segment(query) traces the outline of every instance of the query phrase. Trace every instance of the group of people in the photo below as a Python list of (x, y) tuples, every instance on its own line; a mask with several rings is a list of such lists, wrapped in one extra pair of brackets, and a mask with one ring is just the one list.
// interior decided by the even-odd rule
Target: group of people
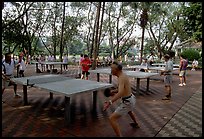
[[(111, 125), (117, 136), (122, 137), (122, 134), (120, 130), (119, 126), (117, 122), (118, 119), (125, 114), (129, 115), (133, 121), (133, 122), (129, 124), (134, 128), (138, 128), (140, 127), (136, 119), (135, 113), (133, 111), (135, 107), (136, 99), (134, 95), (132, 94), (131, 89), (131, 85), (129, 81), (128, 76), (123, 72), (121, 63), (113, 62), (111, 66), (111, 71), (112, 75), (114, 75), (118, 77), (118, 88), (110, 91), (110, 93), (112, 97), (107, 101), (104, 102), (103, 110), (105, 111), (108, 108), (116, 101), (120, 99), (120, 103), (113, 113), (109, 116), (109, 120)], [(170, 100), (172, 95), (172, 86), (171, 88), (172, 80), (173, 62), (173, 58), (171, 55), (167, 54), (165, 56), (164, 54), (165, 66), (165, 70), (161, 71), (160, 75), (164, 76), (165, 96), (161, 99), (164, 100)], [(184, 57), (181, 53), (180, 58), (180, 72), (179, 74), (180, 82), (179, 86), (183, 86), (186, 85), (186, 72), (188, 64), (188, 60), (184, 58)], [(147, 59), (144, 59), (144, 65), (147, 66)]]
[[(131, 88), (131, 84), (128, 77), (124, 71), (123, 73), (123, 66), (118, 62), (113, 61), (110, 67), (111, 69), (111, 74), (117, 77), (118, 79), (118, 85), (117, 89), (111, 90), (112, 95), (113, 94), (109, 100), (104, 102), (103, 109), (105, 111), (115, 102), (120, 99), (120, 103), (115, 110), (109, 117), (109, 120), (111, 125), (117, 136), (123, 137), (122, 136), (122, 134), (120, 130), (119, 126), (117, 122), (118, 119), (125, 114), (128, 114), (133, 121), (129, 125), (134, 128), (138, 128), (140, 127), (136, 119), (136, 116), (134, 112), (136, 102), (136, 98), (134, 94), (132, 94)], [(172, 95), (171, 88), (172, 78), (173, 64), (172, 57), (167, 54), (163, 56), (166, 64), (165, 63), (165, 68), (161, 73), (164, 77), (164, 81), (166, 93), (165, 97), (161, 99), (164, 100), (170, 100)], [(17, 87), (16, 83), (9, 79), (13, 76), (13, 71), (15, 67), (15, 64), (13, 59), (11, 59), (11, 55), (12, 54), (8, 53), (5, 55), (5, 59), (6, 60), (2, 61), (2, 69), (6, 72), (2, 72), (2, 79), (5, 81), (1, 84), (14, 85), (14, 95), (16, 96), (20, 96), (20, 95), (16, 93)], [(89, 57), (85, 53), (85, 55), (81, 54), (81, 57), (79, 61), (80, 69), (81, 79), (85, 79), (88, 80), (89, 70), (90, 67), (92, 63)], [(180, 71), (179, 75), (180, 79), (180, 83), (179, 86), (187, 85), (186, 84), (186, 78), (185, 78), (188, 62), (183, 56), (184, 55), (180, 55)], [(4, 90), (6, 85), (2, 88), (2, 94)], [(148, 59), (145, 59), (145, 64), (147, 60)], [(19, 59), (19, 62), (23, 60)]]

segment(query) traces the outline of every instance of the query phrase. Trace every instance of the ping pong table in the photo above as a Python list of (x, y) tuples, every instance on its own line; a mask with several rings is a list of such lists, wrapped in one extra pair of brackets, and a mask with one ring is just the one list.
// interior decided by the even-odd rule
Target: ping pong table
[[(133, 69), (135, 72), (137, 68), (138, 69), (143, 69), (152, 70), (156, 70), (157, 72), (165, 70), (165, 67), (162, 67), (150, 66), (147, 68), (147, 66), (137, 65), (132, 65), (134, 66), (130, 66), (126, 68)], [(178, 68), (173, 68), (173, 71), (180, 69)]]
[[(157, 73), (142, 72), (136, 71), (130, 71), (124, 70), (122, 71), (128, 75), (126, 76), (132, 77), (137, 79), (136, 88), (136, 90), (139, 94), (140, 92), (140, 79), (147, 79), (147, 82), (146, 91), (149, 91), (149, 85), (150, 77), (157, 75), (159, 74)], [(109, 76), (109, 83), (113, 82), (112, 81), (112, 78), (111, 69), (107, 69), (107, 68), (105, 69), (99, 69), (93, 70), (89, 70), (90, 73), (96, 73), (97, 75), (97, 80), (99, 83), (100, 79), (100, 74), (108, 74)]]
[[(54, 65), (61, 65), (60, 68), (61, 68), (61, 73), (62, 73), (62, 65), (64, 65), (64, 63), (63, 62), (49, 62), (49, 61), (44, 61), (44, 62), (35, 62), (36, 61), (32, 62), (33, 63), (36, 64), (36, 73), (37, 73), (37, 69), (38, 69), (38, 64), (43, 64), (43, 65), (46, 65), (47, 66), (50, 65), (50, 71), (52, 71), (52, 69), (54, 69)], [(53, 66), (52, 66), (53, 65)], [(52, 68), (51, 68), (52, 67)]]
[(51, 100), (53, 97), (53, 93), (65, 95), (65, 124), (66, 126), (70, 125), (70, 108), (71, 96), (82, 93), (86, 92), (93, 91), (92, 97), (92, 101), (93, 105), (92, 108), (93, 112), (96, 111), (97, 95), (98, 90), (102, 90), (108, 88), (110, 88), (114, 85), (107, 83), (103, 83), (95, 81), (85, 80), (80, 79), (76, 79), (65, 77), (61, 75), (56, 75), (50, 74), (48, 75), (34, 76), (18, 78), (13, 78), (12, 80), (19, 84), (23, 85), (23, 95), (24, 105), (26, 105), (28, 104), (27, 97), (27, 86), (32, 86), (50, 91), (50, 96)]
[[(163, 67), (167, 64), (163, 63), (153, 63), (152, 66), (158, 66)], [(181, 65), (177, 64), (173, 64), (173, 67), (179, 67)]]

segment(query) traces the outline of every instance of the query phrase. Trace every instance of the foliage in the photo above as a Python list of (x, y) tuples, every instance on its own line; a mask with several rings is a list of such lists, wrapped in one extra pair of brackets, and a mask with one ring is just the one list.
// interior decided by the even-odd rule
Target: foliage
[(201, 41), (202, 39), (202, 3), (200, 2), (190, 2), (189, 5), (183, 7), (183, 11), (184, 21), (183, 25), (182, 25), (184, 30), (189, 37), (190, 38), (192, 38), (197, 41)]
[(201, 56), (197, 50), (190, 48), (191, 49), (185, 49), (181, 54), (185, 57), (183, 58), (187, 58), (189, 61), (193, 61), (195, 58), (197, 60), (201, 58)]

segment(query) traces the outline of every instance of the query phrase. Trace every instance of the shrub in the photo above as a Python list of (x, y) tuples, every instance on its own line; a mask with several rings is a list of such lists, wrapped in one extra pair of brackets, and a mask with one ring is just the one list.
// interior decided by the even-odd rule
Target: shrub
[(198, 51), (194, 49), (188, 49), (184, 50), (181, 54), (185, 57), (183, 58), (187, 58), (189, 61), (193, 61), (195, 58), (197, 60), (201, 57)]

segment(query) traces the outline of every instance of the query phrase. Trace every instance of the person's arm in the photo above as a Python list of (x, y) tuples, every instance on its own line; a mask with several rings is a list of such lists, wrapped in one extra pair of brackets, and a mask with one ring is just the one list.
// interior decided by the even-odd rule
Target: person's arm
[(181, 59), (180, 64), (180, 68), (179, 66), (180, 72), (183, 66), (183, 61)]
[(2, 71), (2, 78), (5, 80), (10, 80), (10, 77), (6, 76)]
[(112, 98), (112, 100), (111, 98), (108, 102), (106, 101), (104, 105), (103, 111), (104, 111), (111, 105), (113, 105), (111, 104), (122, 97), (124, 92), (125, 84), (124, 80), (119, 80), (119, 83), (118, 92), (116, 93), (115, 94)]

